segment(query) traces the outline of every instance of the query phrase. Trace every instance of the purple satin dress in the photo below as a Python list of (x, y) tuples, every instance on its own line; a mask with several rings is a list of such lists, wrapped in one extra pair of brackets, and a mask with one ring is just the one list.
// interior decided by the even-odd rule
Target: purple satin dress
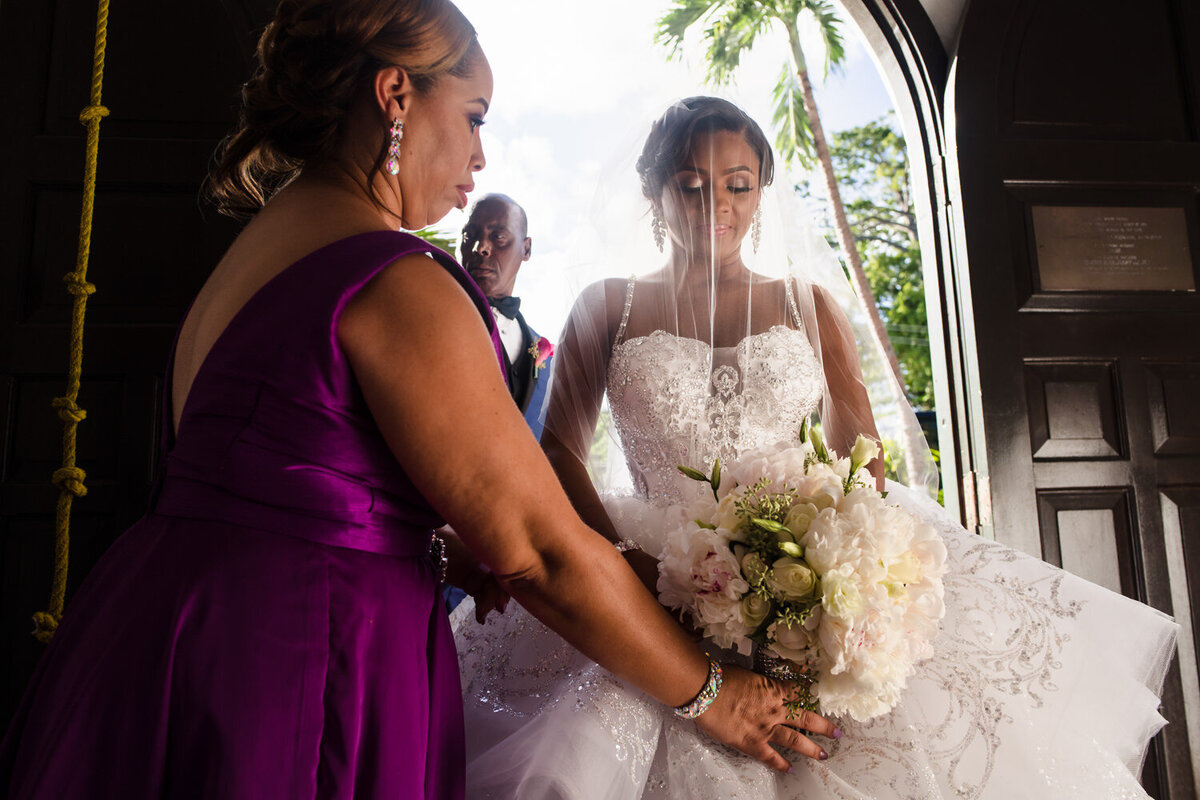
[(72, 600), (0, 748), (0, 795), (16, 798), (462, 798), (464, 759), (460, 686), (454, 645), (428, 551), (432, 529), (443, 524), (399, 466), (372, 419), (335, 332), (346, 302), (386, 265), (407, 254), (428, 251), (464, 286), (500, 348), (486, 299), (451, 258), (407, 233), (375, 232), (340, 240), (295, 262), (264, 286), (231, 321), (195, 377), (174, 442), (164, 441), (165, 467), (147, 515), (115, 541)]

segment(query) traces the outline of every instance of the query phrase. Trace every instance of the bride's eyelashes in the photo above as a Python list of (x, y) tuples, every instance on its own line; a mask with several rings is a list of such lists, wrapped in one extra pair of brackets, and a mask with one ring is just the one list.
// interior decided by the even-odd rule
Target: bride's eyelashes
[(469, 122), (472, 133), (481, 127), (486, 124), (486, 120), (479, 116), (470, 116)]
[[(688, 195), (693, 195), (705, 191), (706, 187), (702, 184), (698, 183), (680, 183), (677, 188), (682, 193)], [(742, 194), (754, 191), (754, 187), (743, 185), (728, 185), (724, 188), (732, 194)]]

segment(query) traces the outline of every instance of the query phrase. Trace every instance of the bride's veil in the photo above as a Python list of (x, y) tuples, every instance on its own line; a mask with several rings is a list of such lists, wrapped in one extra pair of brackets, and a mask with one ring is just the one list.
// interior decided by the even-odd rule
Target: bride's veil
[[(619, 438), (611, 435), (604, 398), (613, 347), (636, 346), (647, 337), (664, 335), (683, 340), (675, 349), (689, 363), (672, 365), (682, 375), (703, 376), (711, 395), (728, 401), (703, 435), (719, 435), (713, 426), (736, 426), (741, 364), (758, 338), (781, 326), (805, 333), (819, 367), (811, 391), (819, 394), (819, 422), (830, 447), (846, 455), (859, 433), (880, 439), (889, 457), (890, 477), (936, 493), (937, 473), (917, 421), (877, 346), (872, 344), (864, 312), (837, 257), (792, 196), (794, 182), (782, 174), (761, 128), (731, 102), (696, 96), (674, 104), (605, 169), (593, 204), (591, 226), (577, 236), (571, 280), (578, 294), (556, 352), (545, 430), (588, 466), (598, 489), (612, 488), (622, 458)], [(639, 380), (638, 375), (619, 375), (621, 381)]]

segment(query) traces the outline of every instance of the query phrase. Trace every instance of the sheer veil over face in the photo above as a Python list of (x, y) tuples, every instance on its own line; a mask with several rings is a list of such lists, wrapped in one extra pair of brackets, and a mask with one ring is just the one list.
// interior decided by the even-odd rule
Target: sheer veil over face
[[(598, 192), (595, 212), (596, 234), (582, 245), (582, 285), (558, 349), (545, 430), (589, 466), (602, 489), (606, 470), (591, 447), (606, 390), (612, 403), (632, 384), (653, 385), (664, 403), (679, 402), (679, 413), (696, 417), (683, 428), (694, 432), (691, 442), (674, 442), (670, 453), (645, 452), (645, 441), (630, 441), (643, 422), (629, 416), (647, 403), (623, 404), (618, 426), (635, 484), (643, 495), (656, 493), (639, 472), (650, 462), (672, 470), (675, 458), (691, 459), (688, 465), (708, 471), (716, 457), (726, 461), (749, 447), (773, 442), (747, 441), (747, 435), (795, 438), (803, 415), (816, 410), (829, 445), (846, 455), (858, 433), (882, 440), (902, 481), (936, 490), (937, 476), (915, 419), (879, 354), (859, 345), (855, 320), (865, 321), (839, 261), (811, 224), (781, 207), (784, 193), (773, 188), (774, 157), (760, 128), (736, 106), (715, 98), (690, 98), (674, 105), (653, 125), (635, 165), (625, 158)], [(666, 347), (682, 361), (671, 371), (693, 376), (704, 391), (685, 392), (676, 381), (657, 383), (661, 377), (630, 374), (620, 353), (649, 346)], [(769, 349), (775, 362), (795, 363), (790, 382), (765, 372), (758, 355)], [(754, 430), (741, 425), (741, 415), (754, 413)], [(778, 425), (762, 427), (763, 416), (771, 416)]]

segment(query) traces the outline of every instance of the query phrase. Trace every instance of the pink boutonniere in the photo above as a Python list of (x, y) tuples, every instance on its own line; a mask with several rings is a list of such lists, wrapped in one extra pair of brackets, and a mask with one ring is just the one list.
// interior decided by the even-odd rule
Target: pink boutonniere
[(540, 337), (537, 342), (531, 345), (527, 352), (534, 358), (533, 373), (535, 380), (541, 369), (554, 354), (554, 345), (544, 337)]

